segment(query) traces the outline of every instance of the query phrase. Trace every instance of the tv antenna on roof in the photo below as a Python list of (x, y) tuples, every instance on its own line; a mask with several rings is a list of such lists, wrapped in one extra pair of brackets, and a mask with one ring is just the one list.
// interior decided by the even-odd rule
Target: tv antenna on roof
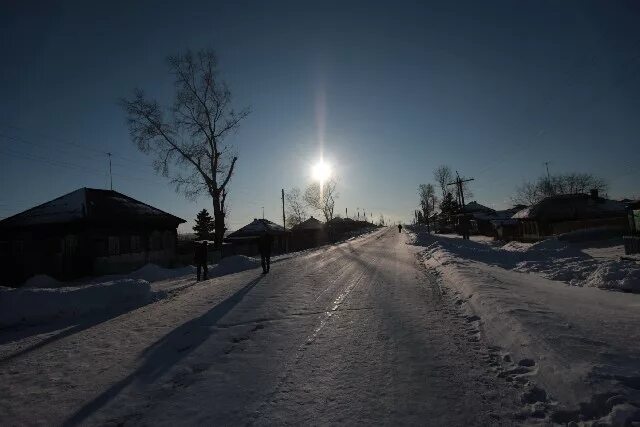
[(113, 190), (112, 171), (111, 156), (113, 155), (109, 152), (105, 153), (107, 154), (109, 161), (109, 167), (110, 185), (110, 189)]

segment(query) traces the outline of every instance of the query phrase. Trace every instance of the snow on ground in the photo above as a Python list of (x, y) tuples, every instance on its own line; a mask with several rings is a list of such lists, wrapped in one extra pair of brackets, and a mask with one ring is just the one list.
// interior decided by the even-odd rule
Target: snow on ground
[[(60, 282), (48, 275), (37, 275), (30, 278), (18, 289), (0, 287), (0, 327), (8, 327), (20, 324), (30, 325), (97, 314), (118, 313), (145, 305), (152, 301), (164, 298), (196, 284), (195, 277), (197, 269), (193, 266), (166, 268), (150, 263), (130, 273), (110, 275), (88, 278), (68, 283)], [(241, 272), (247, 270), (260, 267), (260, 260), (242, 255), (233, 255), (222, 259), (218, 264), (210, 265), (208, 271), (208, 279)], [(272, 257), (273, 263), (310, 253), (317, 248)], [(375, 230), (368, 229), (357, 235), (365, 234)]]
[(117, 308), (135, 308), (152, 301), (152, 295), (149, 283), (143, 280), (129, 279), (122, 279), (99, 284), (80, 287), (46, 288), (23, 288), (17, 289), (0, 287), (0, 327), (22, 323), (30, 324), (99, 313)]
[[(438, 272), (446, 286), (451, 288), (457, 296), (459, 304), (468, 309), (489, 341), (502, 350), (504, 360), (514, 364), (506, 373), (512, 381), (523, 382), (533, 380), (538, 386), (529, 403), (549, 408), (552, 413), (552, 421), (560, 423), (599, 420), (622, 426), (621, 419), (640, 419), (640, 331), (640, 295), (618, 292), (606, 292), (593, 287), (620, 288), (638, 286), (638, 266), (614, 260), (589, 260), (580, 250), (557, 241), (546, 241), (531, 245), (512, 243), (500, 248), (477, 242), (430, 235), (418, 228), (409, 229), (414, 244), (425, 247), (422, 253), (425, 266)], [(569, 286), (559, 280), (582, 286)]]
[[(604, 289), (640, 292), (640, 265), (634, 260), (623, 256), (624, 250), (616, 239), (595, 242), (591, 241), (577, 243), (553, 238), (535, 243), (510, 242), (503, 245), (482, 236), (472, 236), (472, 240), (465, 241), (455, 235), (438, 235), (439, 239), (433, 249), (443, 249), (458, 253), (468, 258), (488, 264), (497, 265), (503, 268), (520, 272), (532, 272), (552, 280), (561, 281), (576, 286), (594, 287)], [(428, 244), (435, 243), (429, 240)]]

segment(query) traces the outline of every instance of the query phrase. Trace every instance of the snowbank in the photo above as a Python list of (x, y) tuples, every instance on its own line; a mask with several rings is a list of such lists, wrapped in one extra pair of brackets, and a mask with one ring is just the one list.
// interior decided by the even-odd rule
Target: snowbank
[(21, 323), (29, 324), (63, 318), (67, 318), (102, 312), (123, 310), (138, 307), (151, 301), (152, 297), (149, 283), (143, 280), (129, 279), (123, 279), (100, 284), (80, 287), (44, 288), (39, 289), (31, 288), (0, 288), (0, 326), (6, 326)]
[(239, 272), (254, 268), (260, 266), (260, 261), (254, 258), (241, 255), (236, 255), (223, 258), (219, 263), (209, 270), (209, 277), (216, 277)]
[(447, 251), (457, 256), (515, 271), (526, 273), (535, 273), (546, 278), (581, 287), (594, 287), (602, 289), (640, 292), (640, 266), (633, 260), (621, 258), (600, 258), (591, 256), (578, 245), (556, 239), (549, 239), (535, 243), (509, 242), (500, 248), (486, 243), (439, 236), (436, 240), (433, 235), (420, 232), (415, 236), (416, 244), (427, 247), (427, 251)]
[(23, 285), (23, 287), (32, 288), (55, 288), (61, 286), (61, 282), (47, 275), (41, 274), (33, 276), (26, 281)]
[(196, 269), (192, 266), (188, 266), (177, 268), (172, 268), (172, 269), (161, 267), (155, 264), (149, 263), (137, 270), (127, 275), (127, 276), (135, 279), (139, 279), (151, 282), (170, 279), (183, 276), (190, 274), (195, 274)]
[[(611, 264), (601, 263), (592, 267), (589, 275), (582, 278), (582, 287), (574, 287), (530, 273), (541, 271), (548, 275), (553, 268), (558, 274), (562, 271), (569, 282), (582, 274), (570, 275), (571, 269), (581, 266), (582, 259), (575, 249), (556, 241), (543, 242), (533, 245), (510, 244), (505, 248), (496, 248), (470, 241), (437, 237), (416, 230), (411, 236), (414, 244), (424, 246), (423, 259), (426, 266), (437, 271), (445, 284), (453, 291), (458, 303), (477, 321), (486, 339), (500, 351), (507, 366), (500, 376), (529, 389), (523, 396), (523, 402), (530, 406), (531, 414), (544, 412), (549, 422), (562, 423), (599, 420), (623, 426), (625, 420), (640, 420), (640, 315), (640, 296), (618, 292), (604, 292), (589, 287), (617, 281), (619, 273), (611, 270)], [(634, 273), (622, 273), (628, 279)]]

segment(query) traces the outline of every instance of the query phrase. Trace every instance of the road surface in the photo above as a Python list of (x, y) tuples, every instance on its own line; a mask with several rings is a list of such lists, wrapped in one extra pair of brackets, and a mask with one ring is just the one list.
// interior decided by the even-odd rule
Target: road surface
[(516, 390), (497, 377), (495, 356), (482, 340), (473, 321), (465, 316), (417, 260), (414, 247), (407, 244), (407, 235), (390, 227), (343, 244), (326, 247), (272, 264), (271, 272), (264, 276), (256, 269), (195, 284), (183, 279), (188, 285), (168, 298), (119, 316), (61, 330), (27, 334), (19, 340), (0, 337), (0, 413), (5, 414), (1, 424), (126, 425), (418, 424), (443, 425), (511, 425), (518, 410)]

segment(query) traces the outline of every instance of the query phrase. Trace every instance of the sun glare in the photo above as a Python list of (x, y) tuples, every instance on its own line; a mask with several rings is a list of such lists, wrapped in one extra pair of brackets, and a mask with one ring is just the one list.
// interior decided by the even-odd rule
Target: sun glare
[(318, 181), (322, 183), (326, 181), (330, 178), (331, 174), (331, 169), (330, 165), (321, 160), (312, 167), (312, 175), (313, 179)]

